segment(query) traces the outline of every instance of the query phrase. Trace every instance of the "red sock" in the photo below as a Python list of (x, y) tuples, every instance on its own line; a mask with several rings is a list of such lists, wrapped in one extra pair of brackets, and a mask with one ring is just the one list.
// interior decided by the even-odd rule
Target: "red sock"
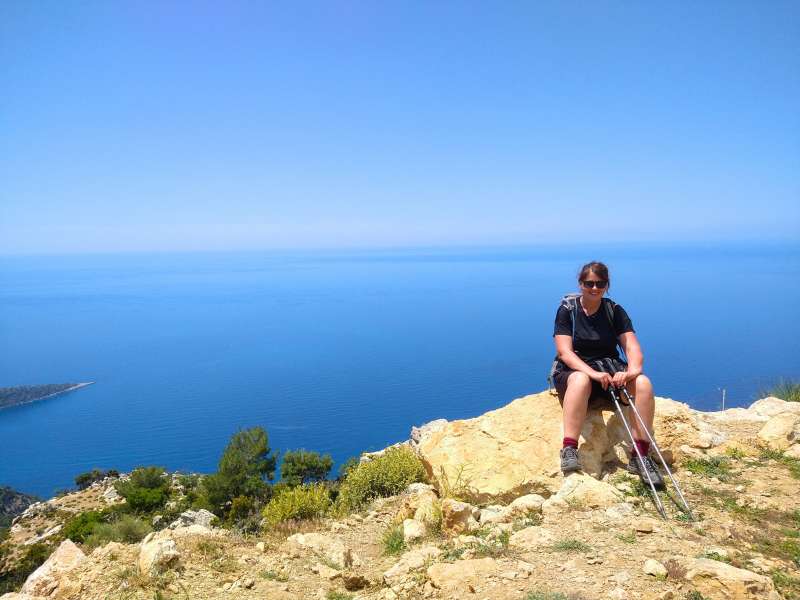
[(564, 437), (563, 440), (563, 447), (572, 447), (577, 449), (578, 445), (578, 440), (568, 437)]
[[(640, 454), (644, 457), (648, 455), (649, 450), (650, 446), (650, 442), (645, 440), (636, 440), (635, 443), (638, 449)], [(631, 454), (632, 458), (637, 459), (637, 454), (634, 449)]]

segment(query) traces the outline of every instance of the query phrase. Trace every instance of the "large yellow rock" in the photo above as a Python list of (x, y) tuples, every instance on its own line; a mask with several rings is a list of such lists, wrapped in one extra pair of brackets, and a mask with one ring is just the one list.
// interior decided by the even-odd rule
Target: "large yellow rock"
[(67, 585), (74, 587), (75, 582), (70, 580), (70, 572), (77, 568), (87, 557), (71, 540), (67, 539), (61, 543), (48, 559), (27, 578), (20, 591), (22, 595), (39, 596), (48, 596), (56, 594), (60, 586)]
[[(532, 492), (539, 492), (546, 496), (556, 493), (562, 486), (559, 453), (563, 436), (561, 407), (556, 397), (547, 392), (517, 398), (509, 404), (475, 418), (438, 423), (436, 427), (420, 429), (416, 446), (429, 475), (441, 492), (468, 487), (470, 494), (458, 493), (474, 502), (500, 501), (509, 502), (519, 496)], [(579, 449), (583, 472), (598, 478), (607, 464), (619, 461), (625, 454), (621, 441), (628, 447), (627, 435), (618, 416), (610, 410), (589, 410), (582, 432)], [(714, 435), (687, 405), (667, 399), (656, 398), (656, 436), (668, 461), (672, 461), (682, 444), (697, 448), (714, 444)]]

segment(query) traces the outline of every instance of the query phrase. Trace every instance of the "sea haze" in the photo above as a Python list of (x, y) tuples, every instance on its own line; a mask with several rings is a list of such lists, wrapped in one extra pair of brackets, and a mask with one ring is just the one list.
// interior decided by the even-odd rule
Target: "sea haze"
[(0, 484), (45, 496), (71, 484), (76, 474), (96, 467), (124, 470), (155, 463), (171, 470), (212, 471), (231, 433), (258, 424), (267, 430), (273, 450), (305, 448), (332, 454), (338, 465), (350, 456), (408, 438), (410, 427), (438, 418), (456, 419), (475, 416), (543, 388), (554, 351), (552, 339), (553, 319), (561, 294), (575, 290), (575, 273), (585, 260), (607, 260), (613, 277), (611, 295), (629, 311), (645, 351), (647, 369), (659, 395), (672, 397), (702, 409), (719, 409), (722, 388), (726, 388), (728, 406), (747, 405), (779, 378), (800, 378), (800, 327), (792, 312), (800, 293), (800, 249), (796, 245), (761, 248), (741, 246), (679, 248), (654, 247), (470, 249), (296, 253), (186, 254), (0, 258), (0, 386), (90, 381), (97, 385), (43, 401), (0, 411)]

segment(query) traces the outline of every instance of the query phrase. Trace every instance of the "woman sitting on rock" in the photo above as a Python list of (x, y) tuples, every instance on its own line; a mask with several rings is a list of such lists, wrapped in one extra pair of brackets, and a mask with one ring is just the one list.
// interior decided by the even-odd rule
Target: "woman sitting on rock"
[[(582, 267), (578, 276), (580, 295), (575, 297), (572, 307), (562, 304), (556, 314), (554, 336), (558, 359), (553, 379), (563, 410), (563, 447), (560, 454), (562, 472), (566, 473), (579, 470), (578, 441), (589, 406), (603, 404), (609, 401), (608, 386), (625, 387), (635, 399), (636, 407), (651, 432), (654, 414), (654, 395), (650, 380), (642, 373), (643, 355), (630, 318), (623, 307), (603, 297), (610, 284), (608, 268), (602, 262), (590, 262)], [(635, 442), (645, 460), (645, 465), (655, 485), (663, 486), (663, 480), (656, 465), (648, 456), (650, 442), (637, 419), (628, 419), (633, 431)], [(595, 368), (595, 360), (612, 359), (616, 372), (613, 376)], [(642, 472), (634, 449), (626, 470), (639, 475), (646, 483), (646, 475)], [(625, 363), (620, 359), (617, 344), (621, 346), (629, 362)]]

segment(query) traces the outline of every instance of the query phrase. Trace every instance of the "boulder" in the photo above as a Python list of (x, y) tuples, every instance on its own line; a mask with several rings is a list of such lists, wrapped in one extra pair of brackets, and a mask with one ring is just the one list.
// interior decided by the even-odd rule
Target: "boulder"
[(784, 452), (785, 456), (791, 458), (795, 459), (800, 460), (800, 443), (795, 443)]
[(448, 592), (468, 593), (481, 587), (489, 577), (497, 575), (500, 569), (498, 564), (494, 559), (487, 557), (486, 558), (462, 560), (452, 563), (436, 563), (427, 568), (427, 574), (430, 581), (435, 588)]
[(800, 403), (790, 402), (774, 397), (768, 397), (755, 401), (747, 410), (760, 416), (769, 417), (770, 418), (782, 413), (789, 412), (796, 414), (800, 414)]
[(383, 573), (384, 582), (388, 585), (394, 585), (400, 581), (411, 571), (422, 568), (428, 561), (437, 558), (442, 552), (438, 547), (432, 546), (424, 546), (407, 552), (403, 554), (398, 562), (393, 565), (390, 569)]
[(656, 560), (652, 559), (647, 559), (644, 564), (643, 569), (643, 573), (659, 578), (666, 578), (668, 572), (666, 568), (663, 564)]
[(466, 503), (447, 498), (441, 501), (442, 519), (442, 530), (451, 533), (460, 533), (474, 530), (479, 528), (477, 520), (481, 512), (476, 507)]
[(563, 500), (570, 506), (576, 506), (584, 508), (607, 508), (619, 504), (624, 498), (621, 492), (609, 484), (582, 473), (574, 473), (564, 478), (563, 482), (555, 497)]
[[(557, 398), (548, 392), (518, 398), (507, 405), (474, 418), (447, 422), (436, 421), (436, 425), (412, 430), (412, 440), (431, 479), (439, 490), (458, 480), (474, 493), (478, 502), (502, 501), (507, 502), (528, 493), (540, 491), (547, 495), (557, 492), (561, 484), (559, 454), (562, 440), (562, 412)], [(655, 427), (657, 439), (668, 461), (676, 455), (680, 446), (707, 447), (724, 438), (686, 405), (669, 399), (657, 398)], [(612, 411), (589, 410), (582, 434), (582, 442), (579, 449), (584, 472), (599, 478), (605, 464), (618, 461), (623, 452), (620, 442), (628, 444), (622, 423)]]
[(287, 543), (291, 546), (308, 549), (316, 554), (325, 558), (341, 568), (346, 568), (359, 565), (360, 561), (356, 554), (341, 541), (323, 534), (317, 533), (308, 533), (304, 534), (295, 534), (287, 538)]
[(180, 553), (173, 539), (158, 536), (154, 533), (149, 533), (141, 543), (138, 561), (138, 566), (140, 574), (147, 576), (152, 576), (157, 575), (174, 565), (180, 559)]
[(552, 545), (555, 540), (555, 535), (547, 529), (540, 526), (531, 526), (516, 532), (509, 537), (509, 546), (522, 550), (533, 550)]
[(403, 522), (403, 535), (405, 544), (410, 544), (425, 537), (427, 533), (427, 529), (424, 523), (421, 522), (414, 519), (405, 519)]
[(67, 539), (61, 543), (58, 547), (42, 565), (30, 574), (20, 590), (20, 594), (26, 594), (32, 596), (49, 596), (55, 593), (63, 581), (67, 578), (67, 574), (77, 567), (85, 560), (86, 556), (71, 540)]
[(709, 559), (701, 558), (697, 559), (677, 559), (686, 570), (684, 578), (688, 581), (702, 594), (711, 598), (722, 600), (780, 600), (780, 596), (775, 589), (771, 579), (747, 570), (734, 567), (726, 563)]
[(786, 450), (795, 442), (800, 440), (800, 413), (790, 412), (782, 412), (770, 418), (758, 432), (758, 438), (767, 445), (779, 450)]
[(182, 512), (178, 518), (169, 525), (169, 528), (174, 529), (180, 527), (188, 527), (192, 525), (200, 525), (207, 528), (211, 528), (211, 523), (217, 517), (212, 513), (204, 508), (197, 511), (189, 510)]

